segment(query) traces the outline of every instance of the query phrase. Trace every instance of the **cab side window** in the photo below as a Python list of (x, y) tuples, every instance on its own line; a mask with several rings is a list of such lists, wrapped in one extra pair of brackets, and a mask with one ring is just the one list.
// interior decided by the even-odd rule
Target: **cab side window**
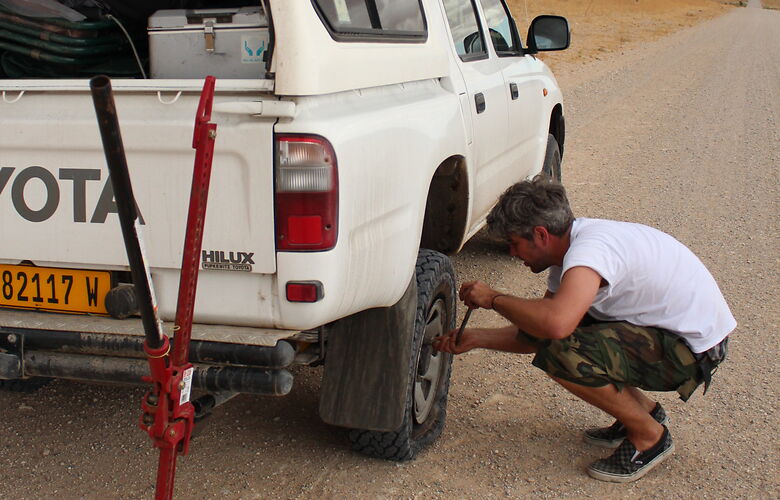
[(520, 51), (519, 36), (517, 36), (516, 28), (513, 21), (509, 15), (502, 0), (481, 0), (481, 2), (489, 30), (492, 43), (495, 50), (498, 55), (517, 55)]
[(444, 0), (443, 2), (457, 52), (462, 61), (467, 61), (487, 58), (487, 51), (481, 26), (478, 22), (474, 4), (468, 0)]
[(405, 0), (406, 1), (392, 0), (376, 0), (376, 6), (381, 25), (383, 29), (397, 32), (416, 33), (424, 33), (426, 29), (419, 0), (415, 1)]
[(313, 0), (315, 7), (334, 38), (343, 41), (402, 41), (423, 43), (427, 37), (427, 28), (420, 0)]

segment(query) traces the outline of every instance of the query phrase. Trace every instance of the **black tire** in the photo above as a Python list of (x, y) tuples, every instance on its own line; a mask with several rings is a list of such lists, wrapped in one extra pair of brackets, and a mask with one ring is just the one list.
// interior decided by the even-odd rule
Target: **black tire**
[(48, 384), (52, 379), (45, 377), (32, 377), (24, 379), (0, 380), (0, 390), (19, 393), (33, 393), (42, 387)]
[(442, 432), (445, 422), (447, 401), (451, 370), (452, 355), (432, 350), (431, 338), (455, 328), (456, 310), (456, 284), (455, 273), (448, 257), (434, 250), (420, 249), (416, 265), (417, 293), (418, 297), (412, 355), (409, 361), (410, 382), (407, 388), (407, 399), (403, 425), (393, 432), (383, 432), (353, 429), (348, 435), (354, 449), (369, 456), (398, 461), (412, 460), (419, 451), (436, 440)]
[(548, 134), (547, 146), (542, 171), (546, 175), (560, 182), (562, 181), (562, 171), (561, 169), (562, 159), (559, 146), (556, 139), (552, 134)]

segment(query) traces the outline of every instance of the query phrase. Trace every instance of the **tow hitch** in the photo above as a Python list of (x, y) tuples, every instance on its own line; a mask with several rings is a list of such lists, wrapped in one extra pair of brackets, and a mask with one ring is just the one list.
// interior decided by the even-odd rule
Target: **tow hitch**
[[(216, 131), (216, 124), (210, 123), (215, 83), (214, 76), (207, 77), (202, 90), (195, 121), (193, 147), (196, 151), (183, 255), (173, 341), (164, 334), (159, 317), (149, 269), (147, 265), (139, 232), (139, 219), (129, 175), (109, 77), (99, 76), (89, 81), (117, 206), (119, 218), (145, 333), (144, 351), (147, 355), (151, 376), (143, 378), (154, 386), (143, 398), (140, 425), (151, 437), (155, 447), (160, 449), (156, 487), (156, 499), (172, 499), (177, 455), (187, 455), (194, 425), (195, 409), (190, 399), (194, 367), (188, 360), (192, 321), (207, 200)], [(216, 399), (205, 406), (219, 404)]]

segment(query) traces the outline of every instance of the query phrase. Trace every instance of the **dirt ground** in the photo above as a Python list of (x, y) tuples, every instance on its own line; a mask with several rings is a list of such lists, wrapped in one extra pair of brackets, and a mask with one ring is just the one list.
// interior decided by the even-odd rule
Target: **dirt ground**
[[(780, 498), (777, 339), (780, 322), (780, 236), (777, 230), (780, 220), (780, 59), (777, 52), (759, 50), (780, 44), (780, 11), (750, 11), (708, 0), (571, 0), (527, 1), (518, 0), (512, 6), (523, 32), (526, 20), (541, 12), (565, 14), (573, 25), (571, 51), (544, 56), (554, 66), (564, 92), (567, 117), (564, 179), (576, 215), (638, 221), (664, 229), (693, 249), (716, 277), (740, 325), (732, 338), (730, 357), (716, 376), (712, 391), (683, 403), (673, 394), (652, 394), (667, 408), (677, 452), (645, 478), (625, 486), (599, 482), (586, 477), (584, 467), (605, 453), (582, 443), (580, 429), (610, 422), (608, 417), (563, 391), (521, 356), (475, 350), (454, 359), (447, 424), (441, 438), (412, 462), (399, 464), (365, 458), (349, 450), (345, 430), (324, 425), (317, 415), (321, 369), (297, 370), (293, 394), (279, 399), (240, 396), (217, 409), (193, 442), (191, 454), (179, 460), (177, 498), (257, 499), (362, 498), (400, 499), (587, 498)], [(0, 499), (55, 498), (152, 498), (156, 455), (145, 436), (136, 426), (142, 389), (54, 381), (33, 396), (0, 392)], [(531, 274), (480, 233), (453, 259), (460, 281), (480, 278), (514, 295), (542, 295), (545, 278)], [(470, 326), (498, 326), (504, 323), (489, 311), (476, 311)]]
[(668, 34), (722, 14), (740, 3), (739, 1), (697, 0), (507, 0), (523, 40), (532, 19), (538, 15), (547, 14), (564, 16), (569, 20), (571, 32), (571, 47), (565, 51), (542, 54), (541, 58), (558, 74), (563, 71), (568, 73), (590, 62), (614, 57), (615, 53), (620, 53)]

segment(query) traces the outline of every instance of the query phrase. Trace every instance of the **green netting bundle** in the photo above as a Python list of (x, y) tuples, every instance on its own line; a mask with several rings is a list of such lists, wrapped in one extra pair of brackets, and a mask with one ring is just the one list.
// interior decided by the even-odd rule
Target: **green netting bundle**
[(145, 25), (125, 25), (126, 35), (116, 19), (90, 19), (74, 22), (59, 18), (28, 17), (0, 6), (0, 75), (9, 78), (63, 78), (88, 77), (97, 74), (108, 74), (112, 76), (136, 77), (141, 75), (141, 70), (132, 50), (131, 40), (144, 64), (147, 45)]

